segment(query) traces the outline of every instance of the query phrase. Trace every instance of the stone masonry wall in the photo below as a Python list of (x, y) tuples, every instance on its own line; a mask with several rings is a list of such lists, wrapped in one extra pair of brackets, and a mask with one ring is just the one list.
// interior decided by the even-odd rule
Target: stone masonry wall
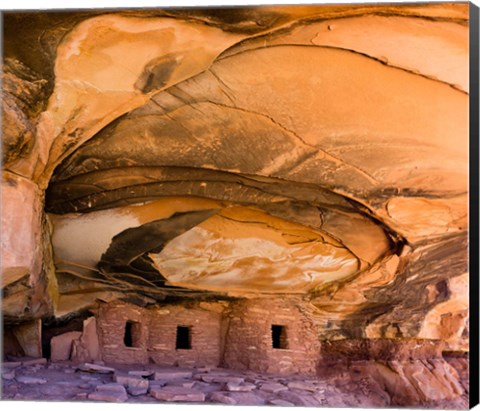
[[(148, 363), (148, 356), (147, 347), (148, 335), (149, 317), (145, 315), (146, 309), (122, 302), (117, 302), (113, 303), (100, 305), (99, 309), (96, 315), (97, 319), (97, 329), (103, 360), (108, 363), (124, 363), (131, 364), (135, 363), (144, 364)], [(139, 324), (139, 337), (135, 342), (136, 347), (126, 347), (124, 343), (125, 328), (127, 321), (132, 321)]]
[[(193, 366), (220, 366), (222, 350), (221, 337), (221, 327), (223, 307), (219, 304), (200, 303), (191, 307), (169, 305), (149, 310), (150, 323), (149, 330), (149, 356), (156, 363), (164, 365)], [(176, 349), (176, 340), (177, 326), (189, 327), (191, 335), (191, 349)]]
[[(255, 299), (253, 300), (242, 300), (231, 304), (229, 315), (227, 316), (228, 326), (225, 348), (224, 365), (234, 369), (248, 369), (263, 372), (285, 374), (296, 374), (315, 375), (320, 349), (315, 325), (301, 312), (301, 300)], [(280, 325), (285, 327), (287, 348), (272, 348), (272, 325)]]
[[(188, 307), (181, 305), (168, 305), (147, 309), (120, 302), (101, 305), (97, 313), (97, 328), (103, 361), (117, 363), (136, 363), (145, 364), (151, 361), (162, 365), (177, 366), (200, 366), (204, 365), (217, 366), (221, 363), (222, 347), (221, 328), (223, 305), (213, 303), (204, 303), (194, 304)], [(190, 340), (191, 344), (191, 349), (176, 349), (176, 342), (177, 326), (189, 327), (191, 336)], [(132, 333), (133, 347), (126, 347), (124, 340), (126, 325), (127, 321), (133, 322)]]
[[(300, 299), (255, 299), (235, 301), (229, 304), (228, 308), (220, 303), (192, 303), (180, 305), (166, 305), (149, 308), (143, 308), (121, 302), (102, 304), (97, 312), (99, 340), (104, 361), (114, 363), (147, 363), (152, 362), (167, 366), (222, 366), (234, 369), (248, 369), (266, 373), (315, 375), (319, 359), (320, 346), (315, 325), (302, 311), (302, 303)], [(178, 326), (188, 328), (190, 336), (190, 348), (176, 348)], [(272, 325), (283, 326), (282, 348), (273, 348)], [(124, 339), (127, 321), (132, 323), (131, 347), (127, 347)]]

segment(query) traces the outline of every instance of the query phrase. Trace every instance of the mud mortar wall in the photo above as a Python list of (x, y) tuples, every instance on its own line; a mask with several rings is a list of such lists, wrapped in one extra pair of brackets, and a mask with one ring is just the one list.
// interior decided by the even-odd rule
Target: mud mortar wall
[[(107, 362), (118, 363), (148, 363), (152, 361), (161, 365), (180, 366), (197, 366), (205, 365), (216, 366), (220, 364), (222, 351), (220, 330), (221, 326), (223, 306), (216, 304), (187, 307), (179, 305), (167, 305), (151, 309), (147, 309), (120, 302), (101, 305), (97, 313), (98, 323), (97, 327), (103, 359)], [(191, 349), (176, 349), (177, 330), (178, 326), (189, 328)], [(132, 331), (133, 335), (131, 348), (125, 345), (126, 322), (133, 323)]]
[[(154, 363), (170, 366), (223, 366), (235, 369), (248, 369), (262, 372), (286, 374), (315, 374), (320, 351), (316, 328), (312, 321), (302, 313), (299, 301), (283, 301), (272, 299), (255, 299), (234, 301), (227, 307), (219, 303), (203, 303), (186, 305), (165, 305), (147, 309), (121, 302), (117, 302), (101, 305), (96, 314), (98, 331), (103, 360), (112, 363)], [(186, 327), (189, 331), (190, 348), (177, 348), (177, 327)], [(273, 348), (272, 325), (284, 327), (284, 334), (281, 348)], [(127, 346), (125, 336), (128, 321), (132, 326), (131, 346)]]
[[(257, 299), (234, 302), (230, 307), (229, 322), (226, 341), (224, 362), (227, 367), (237, 369), (248, 369), (263, 372), (286, 374), (315, 374), (320, 350), (315, 324), (300, 311), (299, 303), (289, 303), (284, 301), (268, 299), (268, 300)], [(272, 325), (284, 326), (286, 331), (286, 349), (273, 348), (272, 333)]]
[[(222, 352), (220, 330), (222, 317), (221, 312), (198, 308), (186, 308), (182, 306), (167, 306), (147, 311), (150, 319), (148, 348), (149, 346), (149, 357), (156, 363), (164, 365), (193, 366), (219, 366)], [(190, 337), (191, 349), (176, 349), (177, 326), (188, 327), (191, 333)]]
[[(148, 363), (148, 357), (147, 348), (149, 319), (144, 308), (120, 302), (116, 302), (109, 304), (101, 305), (96, 315), (97, 319), (97, 329), (103, 360), (109, 363), (137, 363), (144, 364)], [(125, 328), (127, 321), (131, 321), (140, 324), (140, 334), (135, 347), (126, 347), (124, 343)]]

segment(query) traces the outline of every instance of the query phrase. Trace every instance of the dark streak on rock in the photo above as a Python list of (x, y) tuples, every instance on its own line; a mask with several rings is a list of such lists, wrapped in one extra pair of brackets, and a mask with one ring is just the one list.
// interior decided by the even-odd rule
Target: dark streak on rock
[(146, 93), (163, 88), (168, 82), (183, 56), (174, 53), (170, 53), (158, 58), (153, 59), (146, 65), (142, 73), (136, 82), (135, 87), (145, 93)]
[[(106, 252), (102, 255), (101, 260), (98, 265), (101, 272), (108, 275), (108, 273), (113, 274), (131, 271), (131, 266), (137, 259), (142, 259), (144, 255), (150, 252), (161, 250), (167, 242), (204, 221), (217, 213), (219, 211), (214, 209), (183, 213), (177, 213), (168, 219), (156, 220), (152, 222), (144, 224), (139, 227), (127, 229), (113, 237), (112, 241)], [(123, 275), (123, 279), (128, 282), (127, 278)], [(138, 278), (141, 281), (147, 281), (146, 279)], [(162, 279), (159, 275), (157, 279)]]
[[(445, 239), (441, 239), (432, 245), (416, 249), (409, 257), (405, 269), (400, 271), (391, 284), (381, 288), (374, 288), (364, 293), (368, 301), (357, 311), (345, 319), (341, 325), (344, 335), (350, 338), (365, 338), (365, 327), (380, 317), (384, 323), (409, 323), (410, 325), (407, 330), (403, 330), (402, 338), (415, 337), (422, 321), (412, 321), (416, 317), (423, 318), (426, 313), (439, 303), (448, 300), (450, 293), (447, 286), (448, 279), (462, 274), (467, 271), (467, 247), (468, 237), (464, 232)], [(439, 291), (434, 302), (429, 302), (425, 293), (425, 287), (432, 283), (436, 284)]]

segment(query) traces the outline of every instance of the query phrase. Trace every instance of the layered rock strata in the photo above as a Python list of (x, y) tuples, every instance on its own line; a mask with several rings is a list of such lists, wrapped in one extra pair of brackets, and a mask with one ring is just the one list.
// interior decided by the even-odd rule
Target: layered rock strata
[[(182, 303), (168, 321), (188, 320), (188, 304), (218, 304), (220, 311), (201, 310), (205, 323), (217, 321), (227, 307), (246, 307), (243, 315), (231, 321), (246, 328), (235, 341), (248, 340), (252, 324), (262, 325), (265, 315), (247, 307), (258, 298), (298, 299), (305, 312), (274, 305), (310, 343), (304, 347), (306, 359), (274, 360), (271, 365), (256, 361), (259, 372), (313, 370), (319, 340), (353, 361), (391, 361), (390, 355), (404, 357), (431, 345), (459, 354), (468, 351), (468, 79), (468, 3), (403, 5), (353, 5), (202, 9), (181, 9), (55, 13), (6, 13), (2, 101), (2, 275), (4, 338), (9, 355), (38, 355), (41, 347), (47, 356), (51, 339), (66, 332), (83, 332), (82, 336), (65, 342), (64, 351), (85, 362), (99, 357), (100, 346), (115, 345), (103, 331), (126, 319), (101, 314), (97, 348), (84, 322), (98, 303), (126, 304), (139, 313), (161, 311), (165, 305)], [(454, 373), (443, 365), (414, 364), (402, 379), (423, 390), (410, 376), (428, 369), (437, 376)], [(141, 330), (137, 350), (119, 350), (128, 361), (145, 362), (148, 337)], [(250, 359), (227, 354), (231, 366), (245, 368)], [(395, 380), (373, 366), (367, 373), (383, 375), (385, 388)], [(174, 356), (159, 349), (156, 361), (174, 363)], [(396, 401), (426, 402), (432, 393)], [(229, 340), (221, 324), (208, 332)], [(177, 360), (190, 366), (197, 358), (191, 353)], [(132, 321), (142, 324), (148, 319), (139, 314)], [(165, 333), (159, 324), (151, 332)], [(450, 401), (450, 394), (434, 400)], [(220, 360), (212, 353), (212, 364)], [(423, 348), (413, 349), (416, 340)]]

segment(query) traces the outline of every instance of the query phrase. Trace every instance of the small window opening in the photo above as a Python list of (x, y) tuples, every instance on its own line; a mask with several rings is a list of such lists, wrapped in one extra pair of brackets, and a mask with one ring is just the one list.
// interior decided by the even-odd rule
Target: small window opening
[(125, 325), (124, 340), (124, 345), (127, 347), (139, 347), (140, 343), (141, 331), (141, 327), (140, 323), (132, 321), (127, 321)]
[(275, 349), (287, 349), (288, 347), (287, 338), (286, 327), (281, 325), (272, 325), (271, 331), (272, 333), (272, 347)]
[(185, 326), (177, 326), (176, 343), (176, 349), (191, 349), (191, 327)]

